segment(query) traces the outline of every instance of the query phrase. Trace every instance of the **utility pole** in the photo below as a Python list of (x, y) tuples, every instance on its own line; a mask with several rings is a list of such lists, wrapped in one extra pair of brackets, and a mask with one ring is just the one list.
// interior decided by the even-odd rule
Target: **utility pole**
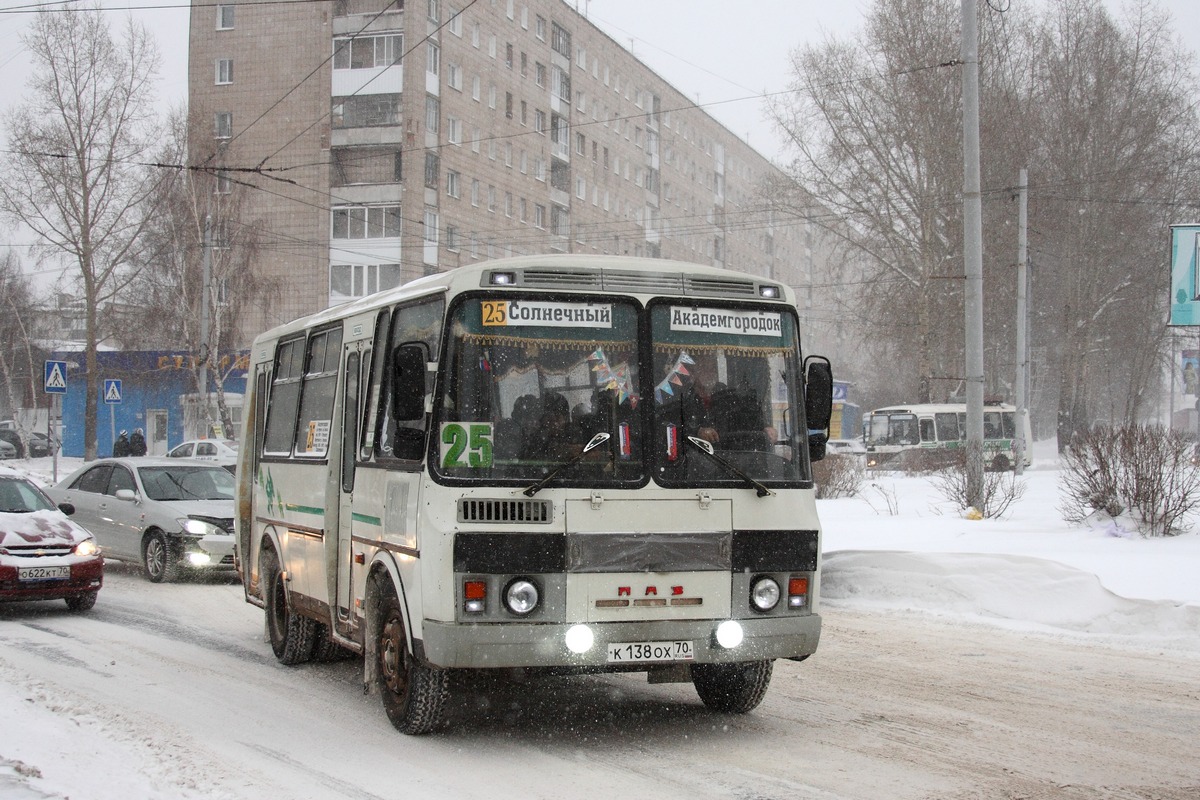
[(208, 365), (210, 354), (209, 342), (210, 330), (210, 310), (209, 306), (211, 273), (211, 215), (206, 215), (204, 227), (202, 255), (202, 284), (200, 326), (201, 345), (200, 350), (201, 363), (199, 371), (200, 379), (199, 394), (202, 405), (202, 417), (205, 428), (200, 438), (207, 438), (210, 426), (209, 412)]
[(980, 185), (980, 162), (977, 0), (962, 0), (962, 37), (961, 48), (963, 107), (964, 203), (964, 243), (965, 285), (964, 289), (967, 450), (966, 463), (967, 504), (982, 513), (983, 489), (983, 400), (984, 378), (983, 362), (982, 285), (982, 219)]
[(1026, 336), (1028, 320), (1027, 301), (1027, 170), (1022, 168), (1019, 173), (1018, 259), (1017, 268), (1016, 370), (1015, 395), (1016, 412), (1015, 419), (1016, 424), (1014, 448), (1016, 475), (1023, 475), (1025, 455), (1031, 443), (1025, 441), (1025, 431), (1029, 413), (1027, 401), (1028, 357)]

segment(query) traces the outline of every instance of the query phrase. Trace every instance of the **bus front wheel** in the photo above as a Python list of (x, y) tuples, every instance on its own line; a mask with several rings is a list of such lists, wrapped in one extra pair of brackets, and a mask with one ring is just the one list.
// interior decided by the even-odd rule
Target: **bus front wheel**
[(448, 697), (448, 671), (421, 664), (408, 649), (402, 608), (395, 594), (390, 592), (384, 596), (380, 611), (377, 638), (378, 667), (377, 680), (385, 712), (395, 728), (405, 734), (416, 735), (427, 733), (441, 726)]
[(727, 713), (747, 713), (759, 705), (766, 693), (772, 674), (773, 661), (768, 660), (751, 662), (723, 664), (692, 664), (691, 671), (694, 687), (699, 697), (707, 707), (715, 711)]
[(264, 551), (262, 558), (262, 575), (268, 636), (275, 656), (283, 664), (292, 665), (310, 661), (313, 652), (315, 637), (315, 621), (297, 614), (289, 605), (284, 576), (281, 570), (277, 553), (269, 549)]

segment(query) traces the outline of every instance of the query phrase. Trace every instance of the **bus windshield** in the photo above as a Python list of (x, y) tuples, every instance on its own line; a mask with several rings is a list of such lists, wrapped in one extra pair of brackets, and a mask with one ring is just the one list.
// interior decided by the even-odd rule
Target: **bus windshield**
[[(746, 483), (739, 473), (762, 483), (799, 481), (807, 475), (808, 467), (799, 438), (806, 431), (796, 412), (802, 405), (797, 358), (799, 351), (794, 318), (776, 309), (709, 308), (662, 303), (651, 306), (653, 405), (654, 423), (648, 448), (654, 453), (656, 480), (666, 486)], [(716, 458), (710, 456), (696, 438), (711, 445)]]
[(563, 484), (611, 485), (643, 482), (637, 333), (639, 309), (631, 302), (614, 299), (562, 302), (539, 298), (522, 299), (470, 298), (454, 307), (449, 327), (441, 418), (434, 430), (437, 471), (446, 477), (491, 480), (534, 480), (583, 454), (583, 446), (598, 433), (608, 433), (611, 438), (555, 477)]

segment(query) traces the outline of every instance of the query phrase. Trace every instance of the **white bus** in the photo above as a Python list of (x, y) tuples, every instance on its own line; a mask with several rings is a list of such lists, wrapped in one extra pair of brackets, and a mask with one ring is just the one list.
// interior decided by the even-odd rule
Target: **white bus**
[[(966, 404), (896, 404), (877, 409), (864, 416), (864, 441), (867, 447), (867, 466), (876, 468), (935, 469), (949, 465), (956, 453), (966, 446)], [(1001, 471), (1013, 468), (1015, 461), (1015, 441), (1018, 415), (1015, 406), (999, 403), (986, 403), (983, 410), (985, 463), (990, 469)], [(1030, 465), (1031, 435), (1027, 416), (1021, 416), (1025, 447), (1025, 466)]]
[(726, 712), (749, 712), (765, 694), (775, 658), (803, 660), (817, 648), (821, 541), (810, 462), (823, 456), (832, 403), (832, 377), (827, 359), (802, 355), (793, 292), (780, 283), (730, 271), (663, 260), (561, 255), (504, 259), (439, 274), (274, 328), (254, 342), (238, 474), (237, 533), (240, 571), (247, 601), (264, 608), (271, 647), (281, 663), (293, 664), (347, 650), (363, 655), (365, 688), (381, 693), (386, 714), (401, 732), (424, 733), (443, 723), (450, 670), (508, 668), (647, 672), (652, 682), (691, 681), (706, 706)]

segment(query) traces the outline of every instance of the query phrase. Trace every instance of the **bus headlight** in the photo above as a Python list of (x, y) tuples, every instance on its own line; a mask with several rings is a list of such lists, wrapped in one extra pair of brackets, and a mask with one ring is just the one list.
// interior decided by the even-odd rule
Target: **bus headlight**
[(537, 607), (540, 597), (536, 585), (530, 580), (523, 578), (516, 578), (507, 585), (504, 591), (504, 603), (507, 609), (512, 613), (519, 616), (524, 616), (530, 613)]
[(581, 624), (577, 624), (567, 630), (565, 636), (565, 643), (567, 647), (572, 653), (579, 654), (585, 653), (591, 649), (594, 643), (594, 633), (585, 625)]
[(779, 602), (781, 595), (780, 585), (772, 578), (765, 576), (753, 581), (750, 592), (750, 600), (753, 607), (760, 612), (767, 612), (774, 608)]

